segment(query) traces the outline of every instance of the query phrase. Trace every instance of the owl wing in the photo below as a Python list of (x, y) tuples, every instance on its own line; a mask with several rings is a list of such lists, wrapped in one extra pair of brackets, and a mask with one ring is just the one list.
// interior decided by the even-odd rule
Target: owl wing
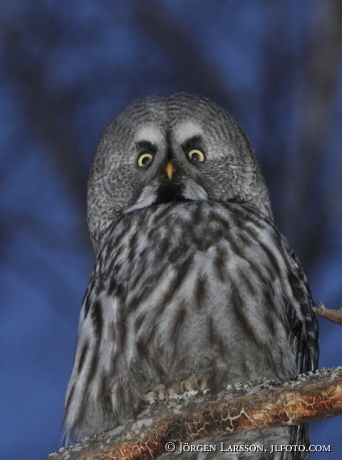
[[(294, 309), (288, 308), (288, 323), (289, 339), (296, 361), (298, 374), (302, 374), (307, 372), (316, 370), (318, 365), (319, 346), (318, 345), (318, 323), (317, 318), (313, 310), (314, 303), (312, 297), (304, 272), (296, 255), (290, 247), (284, 237), (282, 237), (282, 243), (288, 257), (289, 263), (289, 281), (292, 289), (293, 295), (300, 307), (301, 314), (303, 319), (299, 319), (297, 312)], [(291, 444), (296, 445), (309, 445), (310, 441), (310, 435), (307, 423), (301, 425), (291, 426)], [(294, 460), (301, 457), (298, 453), (292, 452), (288, 454), (288, 460)]]
[(264, 232), (265, 241), (258, 241), (264, 247), (270, 258), (272, 258), (270, 250), (272, 246), (267, 247), (267, 241), (270, 237), (276, 243), (277, 251), (282, 258), (287, 269), (282, 272), (287, 274), (287, 281), (291, 289), (291, 303), (288, 296), (284, 299), (287, 315), (287, 333), (296, 361), (298, 374), (316, 370), (318, 365), (318, 357), (319, 353), (318, 340), (318, 323), (317, 318), (313, 310), (314, 303), (310, 289), (305, 274), (298, 258), (293, 250), (289, 245), (285, 237), (281, 235), (271, 219), (252, 206), (246, 203), (238, 202), (244, 210), (248, 211), (250, 220), (265, 226), (268, 232)]
[[(267, 222), (279, 243), (278, 245), (283, 255), (284, 261), (287, 266), (287, 270), (288, 282), (292, 291), (292, 301), (284, 300), (286, 305), (287, 319), (287, 331), (288, 337), (296, 362), (298, 374), (306, 373), (317, 369), (318, 363), (319, 348), (318, 343), (318, 323), (317, 318), (313, 310), (314, 302), (307, 281), (305, 274), (297, 256), (288, 243), (286, 239), (282, 236), (269, 218), (261, 214), (247, 203), (242, 206), (266, 222)], [(290, 426), (291, 434), (291, 439), (290, 444), (297, 445), (308, 445), (310, 441), (309, 429), (307, 424)], [(296, 460), (302, 458), (301, 454), (293, 451), (286, 456), (286, 460)]]
[(283, 237), (283, 243), (289, 257), (291, 269), (289, 272), (289, 280), (294, 296), (301, 308), (301, 311), (304, 321), (299, 321), (297, 316), (293, 310), (289, 310), (289, 326), (290, 330), (289, 335), (293, 350), (296, 357), (298, 374), (316, 370), (318, 365), (318, 357), (319, 353), (318, 340), (318, 323), (317, 318), (313, 310), (314, 304), (310, 290), (304, 272), (296, 255), (293, 250), (289, 247), (285, 239)]
[[(106, 420), (110, 404), (106, 407), (106, 402), (101, 403), (99, 392), (103, 391), (102, 373), (98, 371), (100, 363), (107, 354), (111, 345), (110, 341), (101, 340), (103, 333), (104, 309), (102, 308), (103, 296), (101, 292), (101, 284), (97, 276), (97, 264), (91, 276), (90, 282), (85, 294), (80, 315), (75, 353), (72, 373), (70, 377), (67, 389), (63, 423), (67, 427), (64, 437), (64, 445), (68, 445), (72, 441), (77, 441), (87, 436), (91, 436), (99, 432), (97, 425), (100, 420), (103, 427), (103, 421)], [(116, 299), (110, 299), (115, 310)]]

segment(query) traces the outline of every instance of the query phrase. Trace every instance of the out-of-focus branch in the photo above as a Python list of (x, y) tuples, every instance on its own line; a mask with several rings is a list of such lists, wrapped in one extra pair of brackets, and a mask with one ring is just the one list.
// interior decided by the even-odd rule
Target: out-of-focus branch
[[(14, 13), (9, 5), (7, 5), (5, 18), (2, 22), (2, 36), (3, 46), (2, 50), (3, 68), (7, 81), (11, 83), (12, 89), (22, 107), (25, 121), (30, 129), (34, 139), (43, 146), (55, 165), (71, 196), (79, 210), (81, 218), (80, 235), (85, 228), (86, 214), (85, 196), (88, 171), (82, 165), (78, 152), (68, 132), (67, 120), (65, 120), (66, 105), (70, 103), (70, 97), (54, 94), (47, 82), (46, 75), (48, 71), (46, 57), (53, 48), (52, 43), (55, 38), (56, 31), (50, 29), (51, 36), (45, 35), (41, 42), (46, 44), (46, 49), (42, 48), (39, 53), (30, 52), (23, 32)], [(86, 246), (89, 240), (86, 230), (83, 233)], [(36, 34), (45, 32), (37, 28)]]
[(171, 399), (151, 406), (134, 420), (103, 434), (49, 456), (48, 460), (106, 460), (151, 459), (167, 451), (165, 447), (168, 442), (175, 443), (176, 449), (179, 442), (191, 442), (211, 436), (220, 436), (242, 431), (287, 425), (293, 425), (336, 416), (342, 413), (342, 367), (319, 371), (279, 386), (273, 382), (264, 382), (258, 385), (244, 384), (242, 389), (234, 388), (219, 393), (213, 401), (210, 395), (185, 396), (180, 399)]
[[(311, 27), (311, 35), (306, 54), (303, 60), (303, 79), (302, 106), (299, 127), (301, 137), (297, 161), (290, 164), (286, 188), (294, 194), (291, 205), (286, 217), (287, 221), (285, 233), (293, 245), (300, 253), (301, 260), (305, 266), (320, 255), (323, 249), (322, 240), (327, 237), (327, 225), (340, 207), (340, 203), (332, 193), (336, 193), (336, 188), (333, 183), (333, 190), (329, 189), (330, 184), (326, 184), (326, 191), (322, 191), (317, 188), (321, 174), (325, 154), (324, 147), (328, 139), (333, 121), (333, 100), (336, 93), (341, 60), (342, 40), (342, 2), (338, 0), (324, 0), (316, 3), (313, 9), (313, 15)], [(336, 167), (342, 169), (342, 159)]]

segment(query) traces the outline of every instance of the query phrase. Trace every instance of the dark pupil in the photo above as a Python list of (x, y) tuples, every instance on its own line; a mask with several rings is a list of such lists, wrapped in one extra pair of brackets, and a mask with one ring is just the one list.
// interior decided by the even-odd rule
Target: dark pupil
[(195, 152), (191, 154), (191, 158), (192, 160), (198, 162), (196, 161), (200, 161), (200, 157), (199, 153)]
[(150, 157), (146, 155), (144, 158), (143, 156), (142, 163), (145, 167), (147, 165), (151, 162), (151, 158)]

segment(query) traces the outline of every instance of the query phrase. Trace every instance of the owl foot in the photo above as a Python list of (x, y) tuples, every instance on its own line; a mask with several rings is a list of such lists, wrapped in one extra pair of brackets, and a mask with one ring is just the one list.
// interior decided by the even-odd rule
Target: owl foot
[(182, 382), (182, 386), (183, 386), (185, 392), (196, 393), (205, 393), (209, 391), (210, 389), (209, 382), (207, 378), (205, 376), (201, 375), (200, 376), (192, 375)]
[(172, 383), (167, 386), (163, 385), (159, 385), (148, 391), (143, 395), (144, 402), (152, 403), (158, 401), (162, 401), (169, 397), (176, 397), (183, 394), (188, 393), (192, 394), (201, 393), (206, 393), (209, 389), (208, 380), (203, 376), (195, 376), (193, 375), (184, 380), (182, 383)]
[(147, 391), (143, 396), (143, 400), (146, 402), (152, 403), (156, 401), (161, 401), (166, 399), (166, 397), (171, 396), (171, 397), (182, 393), (182, 388), (180, 384), (179, 384), (174, 383), (167, 386), (163, 385), (159, 385), (150, 390)]

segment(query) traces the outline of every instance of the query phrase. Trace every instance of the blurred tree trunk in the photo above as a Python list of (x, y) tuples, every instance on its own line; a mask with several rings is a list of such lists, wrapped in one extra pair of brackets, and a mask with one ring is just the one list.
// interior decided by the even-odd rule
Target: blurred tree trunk
[[(79, 210), (80, 219), (79, 234), (84, 240), (85, 247), (90, 247), (88, 233), (84, 224), (86, 220), (86, 192), (88, 176), (88, 171), (83, 166), (84, 162), (80, 161), (80, 153), (74, 144), (69, 132), (67, 111), (71, 102), (69, 93), (60, 94), (53, 92), (47, 84), (46, 56), (52, 51), (54, 43), (58, 43), (61, 33), (60, 29), (52, 27), (48, 30), (40, 27), (32, 27), (36, 36), (31, 36), (28, 42), (12, 8), (5, 1), (0, 12), (5, 16), (1, 22), (3, 71), (14, 95), (20, 103), (24, 121), (28, 127), (37, 145), (42, 145), (59, 173), (62, 180), (66, 186), (72, 200)], [(36, 41), (44, 48), (35, 53), (29, 48)], [(39, 20), (39, 13), (37, 17), (27, 18), (27, 22)]]
[[(284, 196), (288, 190), (292, 193), (290, 208), (284, 210), (284, 216), (282, 220), (282, 229), (293, 246), (299, 253), (304, 266), (308, 266), (321, 255), (324, 249), (323, 240), (327, 241), (329, 237), (328, 223), (341, 213), (340, 199), (335, 199), (342, 194), (342, 182), (329, 182), (322, 188), (322, 172), (333, 121), (334, 100), (337, 96), (338, 81), (341, 61), (342, 43), (342, 2), (338, 0), (324, 0), (315, 3), (313, 10), (311, 29), (302, 67), (302, 97), (299, 112), (299, 127), (300, 141), (298, 155), (294, 155), (294, 161), (290, 162), (284, 187)], [(337, 166), (342, 176), (342, 157), (341, 155)]]

